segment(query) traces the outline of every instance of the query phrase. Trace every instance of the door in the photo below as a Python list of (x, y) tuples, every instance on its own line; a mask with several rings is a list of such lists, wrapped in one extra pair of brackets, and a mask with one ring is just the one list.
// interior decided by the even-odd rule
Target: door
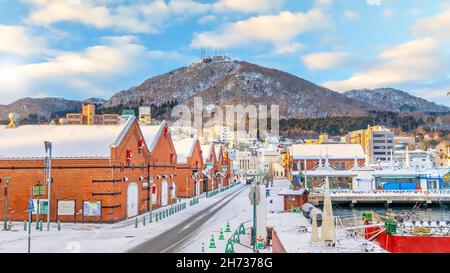
[(127, 190), (127, 216), (128, 218), (133, 217), (138, 215), (138, 187), (136, 183), (130, 183)]
[(161, 203), (162, 207), (164, 207), (168, 205), (168, 183), (165, 179), (162, 181), (161, 196)]

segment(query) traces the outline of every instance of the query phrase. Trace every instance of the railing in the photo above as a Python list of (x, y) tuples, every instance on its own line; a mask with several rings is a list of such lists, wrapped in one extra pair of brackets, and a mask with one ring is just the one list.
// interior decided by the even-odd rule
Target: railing
[[(399, 195), (403, 196), (414, 195), (450, 195), (450, 190), (420, 190), (410, 191), (404, 190), (406, 191), (394, 190), (380, 190), (366, 191), (344, 190), (331, 190), (330, 195), (365, 195)], [(317, 194), (323, 194), (323, 191), (315, 191), (312, 193)]]

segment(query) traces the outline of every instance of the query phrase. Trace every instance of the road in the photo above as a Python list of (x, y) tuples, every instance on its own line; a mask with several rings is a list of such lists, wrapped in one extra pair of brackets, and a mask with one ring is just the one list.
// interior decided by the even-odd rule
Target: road
[(221, 211), (224, 207), (249, 187), (244, 185), (244, 187), (231, 195), (225, 196), (218, 202), (212, 206), (201, 211), (184, 221), (168, 230), (149, 240), (129, 250), (130, 253), (175, 253), (183, 243), (187, 241), (192, 236), (206, 223), (206, 221)]

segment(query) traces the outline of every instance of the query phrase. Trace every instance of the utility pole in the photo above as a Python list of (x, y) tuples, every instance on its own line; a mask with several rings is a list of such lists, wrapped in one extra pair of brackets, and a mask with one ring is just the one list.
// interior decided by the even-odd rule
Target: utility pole
[(33, 200), (33, 185), (31, 188), (29, 203), (28, 210), (28, 253), (30, 253), (31, 249), (31, 227), (32, 217), (32, 213), (34, 209)]
[[(4, 192), (5, 200), (4, 217), (4, 230), (7, 231), (8, 229), (8, 191), (10, 179), (10, 177), (6, 177), (5, 180), (5, 188)], [(1, 184), (1, 180), (0, 178), (0, 182)]]
[(48, 160), (46, 160), (47, 164), (47, 175), (48, 195), (48, 202), (47, 221), (47, 231), (50, 231), (51, 208), (51, 188), (52, 180), (51, 175), (52, 155), (52, 143), (48, 141), (44, 142)]

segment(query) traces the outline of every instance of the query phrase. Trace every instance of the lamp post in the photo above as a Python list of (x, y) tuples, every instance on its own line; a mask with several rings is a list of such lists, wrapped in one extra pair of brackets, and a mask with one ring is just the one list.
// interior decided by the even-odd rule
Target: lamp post
[(46, 180), (48, 187), (48, 200), (47, 219), (47, 231), (50, 231), (51, 207), (51, 188), (52, 180), (51, 175), (52, 155), (52, 143), (48, 141), (44, 142), (46, 152), (47, 154), (46, 161), (47, 173), (46, 171), (47, 176), (47, 180)]
[[(4, 219), (4, 229), (5, 231), (8, 230), (8, 190), (10, 181), (10, 177), (6, 177), (5, 180), (5, 188), (4, 192), (5, 200)], [(1, 180), (0, 178), (0, 182), (1, 184)]]

